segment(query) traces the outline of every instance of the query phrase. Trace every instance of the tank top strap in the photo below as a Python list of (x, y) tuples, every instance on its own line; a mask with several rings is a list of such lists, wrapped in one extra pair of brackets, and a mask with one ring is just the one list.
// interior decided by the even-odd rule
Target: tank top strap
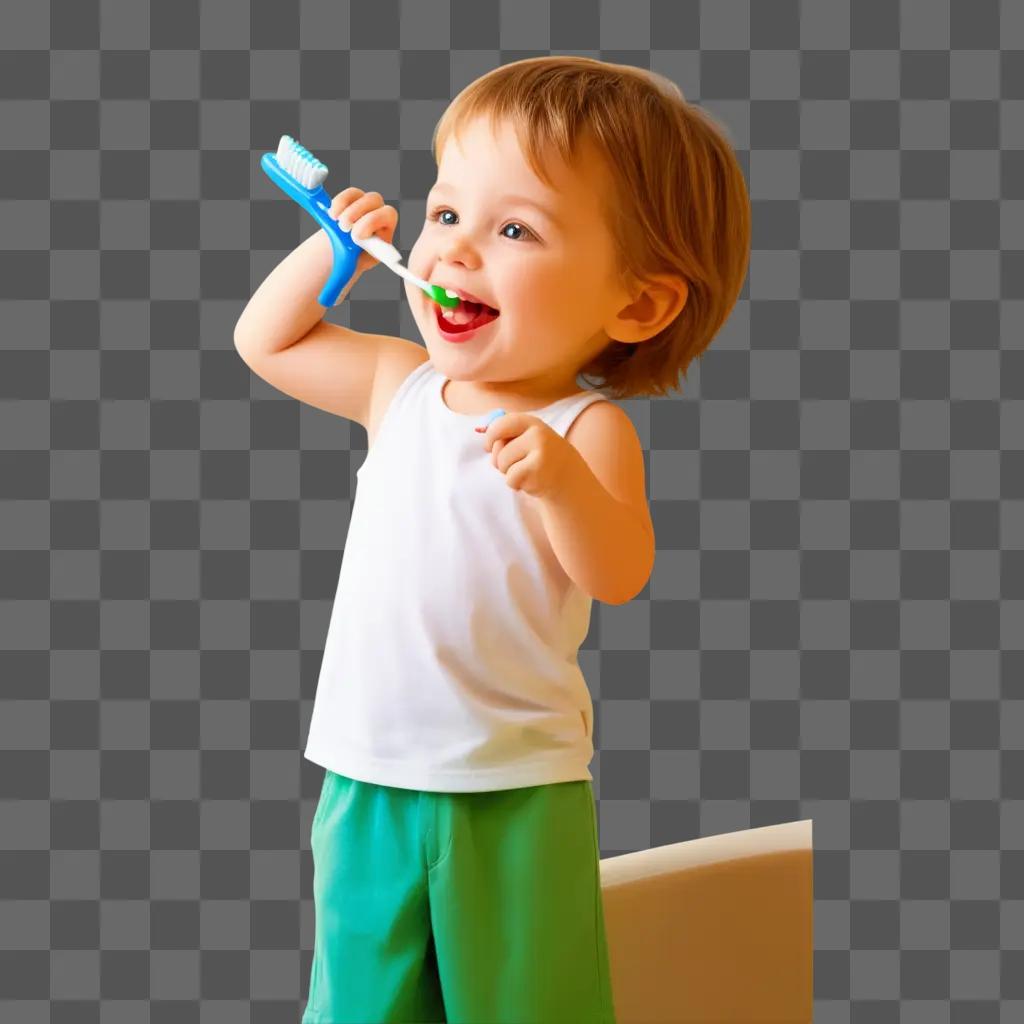
[(428, 388), (433, 369), (430, 361), (426, 360), (414, 368), (400, 383), (395, 390), (378, 427), (378, 437), (382, 437), (392, 421), (403, 418), (406, 414), (405, 406), (416, 399), (417, 394), (424, 396), (424, 384), (426, 380)]
[(391, 404), (396, 405), (412, 390), (419, 387), (424, 380), (432, 377), (436, 373), (431, 362), (428, 358), (415, 367), (400, 383), (393, 395)]
[(565, 437), (570, 427), (577, 417), (585, 408), (598, 401), (609, 401), (608, 397), (600, 392), (592, 390), (566, 400), (565, 404), (552, 410), (547, 422), (560, 436)]

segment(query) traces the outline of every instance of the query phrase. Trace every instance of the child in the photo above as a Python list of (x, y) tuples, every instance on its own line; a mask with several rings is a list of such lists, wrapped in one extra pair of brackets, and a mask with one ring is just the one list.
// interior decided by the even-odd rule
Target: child
[[(369, 439), (328, 631), (305, 756), (327, 770), (311, 831), (316, 927), (310, 990), (303, 1022), (614, 1023), (591, 774), (593, 710), (576, 654), (587, 633), (592, 599), (624, 604), (645, 586), (654, 558), (654, 536), (645, 496), (642, 449), (630, 419), (608, 399), (664, 395), (712, 340), (733, 307), (745, 279), (750, 239), (749, 202), (741, 170), (720, 128), (665, 78), (631, 67), (571, 55), (526, 59), (497, 68), (464, 89), (439, 121), (433, 144), (439, 174), (408, 264), (417, 276), (462, 293), (461, 309), (498, 314), (469, 329), (410, 284), (406, 295), (426, 346), (326, 324), (314, 300), (330, 268), (331, 250), (323, 231), (306, 241), (259, 288), (235, 330), (239, 352), (256, 373), (290, 395), (364, 424)], [(335, 198), (331, 213), (357, 237), (393, 237), (398, 215), (375, 194), (351, 187)], [(594, 374), (608, 393), (577, 388), (581, 373)], [(376, 260), (364, 253), (349, 287)]]

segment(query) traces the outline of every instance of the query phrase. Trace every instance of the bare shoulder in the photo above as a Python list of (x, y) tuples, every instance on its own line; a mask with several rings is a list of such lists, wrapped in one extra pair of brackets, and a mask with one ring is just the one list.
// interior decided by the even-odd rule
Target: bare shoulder
[(371, 448), (376, 438), (379, 425), (399, 386), (416, 368), (429, 359), (429, 355), (424, 347), (411, 341), (402, 346), (396, 346), (381, 351), (373, 385), (367, 429), (367, 449)]
[(639, 436), (628, 414), (611, 400), (599, 400), (591, 404), (580, 413), (569, 427), (566, 438), (580, 453), (593, 473), (609, 493), (635, 510), (652, 536), (654, 531), (646, 495), (643, 449)]

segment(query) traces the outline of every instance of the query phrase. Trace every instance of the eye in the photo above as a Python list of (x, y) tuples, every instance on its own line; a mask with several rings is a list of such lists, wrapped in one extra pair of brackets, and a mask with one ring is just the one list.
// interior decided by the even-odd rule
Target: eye
[[(440, 220), (441, 215), (448, 212), (455, 213), (450, 208), (444, 207), (435, 207), (428, 215), (428, 220), (438, 222), (445, 225), (451, 225), (453, 221), (444, 221)], [(513, 225), (525, 232), (531, 238), (536, 241), (540, 241), (532, 230), (527, 227), (520, 222), (516, 221), (510, 221), (502, 228)], [(520, 237), (503, 236), (511, 240), (515, 241), (524, 240)]]

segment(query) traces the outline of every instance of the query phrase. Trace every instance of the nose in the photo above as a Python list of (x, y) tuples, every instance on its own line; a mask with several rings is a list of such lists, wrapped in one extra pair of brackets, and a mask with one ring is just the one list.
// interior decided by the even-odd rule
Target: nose
[(479, 266), (479, 255), (465, 234), (455, 229), (447, 228), (443, 241), (439, 243), (437, 252), (439, 261), (446, 263), (460, 263), (468, 267), (474, 267)]

